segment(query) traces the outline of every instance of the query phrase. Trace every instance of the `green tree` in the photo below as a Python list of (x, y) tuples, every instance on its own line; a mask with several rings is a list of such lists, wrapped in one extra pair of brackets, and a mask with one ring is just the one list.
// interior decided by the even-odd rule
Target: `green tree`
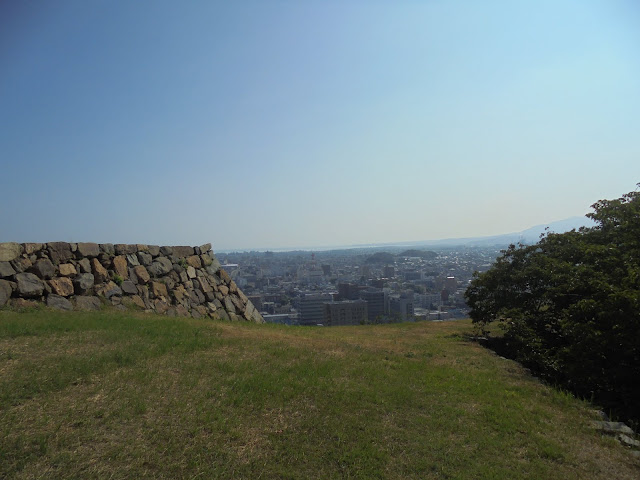
[(545, 234), (536, 245), (512, 245), (502, 253), (491, 269), (475, 276), (465, 294), (473, 321), (484, 329), (490, 322), (498, 322), (504, 330), (502, 346), (512, 356), (551, 381), (559, 383), (584, 397), (596, 399), (608, 408), (615, 408), (628, 418), (640, 420), (640, 295), (640, 193), (635, 191), (614, 200), (602, 200), (592, 205), (594, 212), (587, 215), (596, 222), (596, 226), (560, 234)]

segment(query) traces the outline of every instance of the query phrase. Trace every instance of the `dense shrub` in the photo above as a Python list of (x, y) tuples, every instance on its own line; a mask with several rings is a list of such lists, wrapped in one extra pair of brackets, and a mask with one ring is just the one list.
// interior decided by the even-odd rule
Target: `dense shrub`
[(492, 322), (499, 322), (504, 330), (502, 345), (510, 355), (550, 381), (568, 388), (578, 395), (594, 400), (623, 417), (636, 421), (640, 420), (640, 192), (635, 191), (614, 200), (601, 200), (593, 205), (594, 212), (587, 215), (596, 222), (596, 226), (560, 234), (547, 233), (534, 245), (511, 245), (487, 272), (476, 274), (465, 294), (474, 323), (483, 327)]

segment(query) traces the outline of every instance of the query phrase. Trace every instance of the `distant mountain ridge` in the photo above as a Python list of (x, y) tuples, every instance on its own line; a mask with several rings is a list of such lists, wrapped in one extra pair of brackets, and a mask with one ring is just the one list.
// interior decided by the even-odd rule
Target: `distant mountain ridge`
[(416, 245), (435, 246), (479, 246), (506, 245), (517, 242), (528, 244), (536, 243), (544, 233), (548, 230), (555, 233), (562, 233), (583, 227), (590, 227), (596, 225), (593, 221), (587, 217), (579, 217), (578, 216), (549, 223), (534, 226), (520, 232), (510, 233), (492, 236), (481, 237), (459, 238), (445, 239), (420, 242), (416, 242)]
[[(476, 246), (481, 247), (506, 246), (512, 243), (516, 244), (519, 242), (527, 244), (536, 243), (547, 228), (553, 233), (562, 233), (585, 226), (590, 227), (596, 224), (587, 217), (576, 216), (546, 224), (537, 225), (522, 231), (498, 235), (478, 237), (453, 238), (433, 240), (394, 242), (372, 244), (338, 245), (333, 246), (311, 247), (271, 248), (265, 249), (261, 248), (244, 250), (245, 252), (252, 251), (256, 252), (267, 251), (282, 253), (298, 251), (298, 252), (319, 251), (348, 251), (352, 254), (356, 250), (368, 251), (373, 250), (396, 250), (420, 247), (443, 247)], [(229, 253), (243, 251), (239, 250), (219, 250), (220, 253)]]

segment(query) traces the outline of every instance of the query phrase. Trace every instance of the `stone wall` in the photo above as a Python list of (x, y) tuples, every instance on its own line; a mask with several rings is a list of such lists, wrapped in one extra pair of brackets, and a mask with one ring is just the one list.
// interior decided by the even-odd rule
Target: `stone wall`
[(44, 303), (49, 307), (65, 310), (96, 310), (107, 304), (119, 309), (134, 308), (169, 315), (203, 317), (208, 316), (225, 320), (243, 320), (260, 323), (264, 322), (261, 315), (220, 265), (208, 244), (199, 247), (82, 243), (53, 242), (49, 243), (0, 243), (0, 307), (8, 305), (19, 307)]

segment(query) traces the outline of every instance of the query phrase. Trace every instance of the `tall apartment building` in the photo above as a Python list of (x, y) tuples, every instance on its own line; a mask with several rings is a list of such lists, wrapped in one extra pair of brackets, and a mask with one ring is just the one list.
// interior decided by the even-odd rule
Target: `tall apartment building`
[(306, 294), (304, 297), (300, 298), (298, 304), (299, 314), (299, 318), (298, 320), (300, 325), (313, 326), (324, 323), (324, 303), (333, 301), (331, 294)]
[(368, 319), (367, 308), (367, 302), (363, 300), (348, 300), (344, 301), (324, 302), (324, 325), (328, 326), (351, 325), (358, 325), (367, 323)]
[(414, 311), (413, 295), (407, 294), (400, 295), (394, 295), (390, 296), (389, 301), (389, 312), (391, 317), (399, 318), (404, 321), (413, 317)]
[(383, 317), (385, 312), (385, 295), (382, 289), (369, 288), (360, 292), (360, 298), (367, 302), (368, 319), (369, 323), (375, 323), (377, 319)]

